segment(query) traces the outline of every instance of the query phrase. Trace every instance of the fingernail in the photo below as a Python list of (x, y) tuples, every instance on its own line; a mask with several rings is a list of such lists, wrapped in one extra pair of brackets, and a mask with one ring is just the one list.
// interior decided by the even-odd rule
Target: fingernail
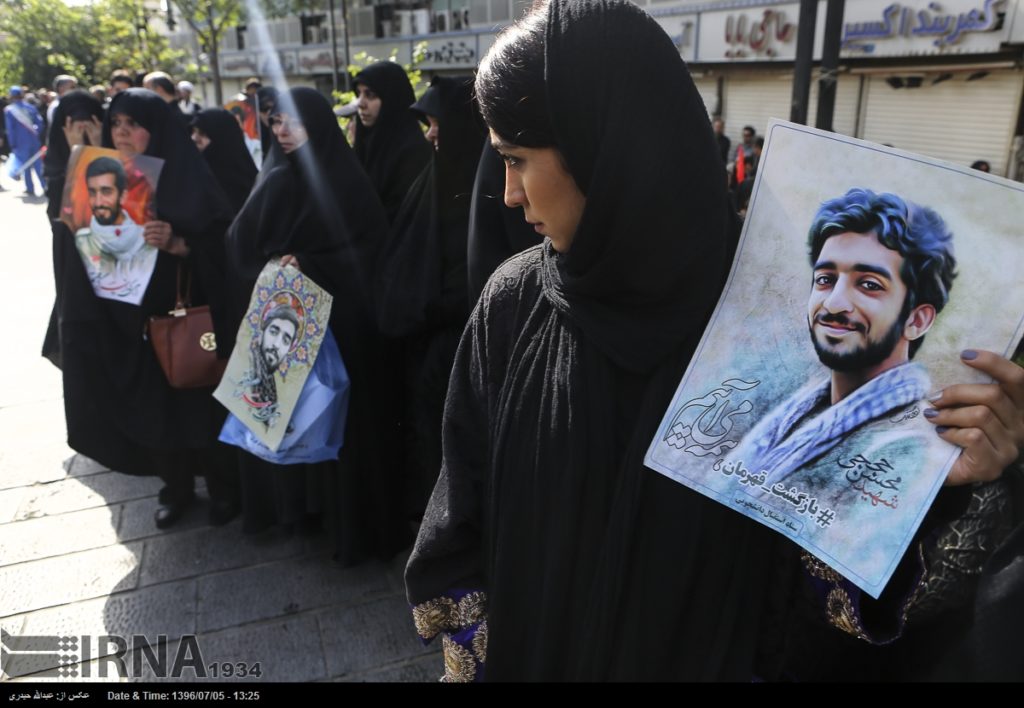
[(929, 408), (924, 411), (924, 416), (929, 419), (937, 417), (939, 415), (939, 411), (933, 408)]
[(967, 360), (974, 360), (978, 356), (978, 352), (972, 349), (968, 349), (961, 352), (961, 358)]
[(937, 434), (942, 434), (948, 431), (951, 428), (948, 426), (937, 426), (935, 430)]
[(940, 400), (943, 394), (943, 390), (941, 390), (929, 395), (927, 398), (928, 401), (934, 402)]

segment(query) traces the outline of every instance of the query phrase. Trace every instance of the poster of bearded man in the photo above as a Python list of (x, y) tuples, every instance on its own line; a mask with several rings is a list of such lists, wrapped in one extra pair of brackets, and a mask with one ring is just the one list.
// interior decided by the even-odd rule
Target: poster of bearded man
[(333, 297), (292, 265), (283, 267), (275, 260), (267, 264), (259, 275), (250, 300), (247, 312), (240, 325), (235, 346), (220, 384), (213, 395), (271, 451), (277, 451), (288, 432), (300, 395), (320, 351), (327, 328)]
[(141, 303), (156, 265), (159, 250), (146, 243), (143, 235), (144, 223), (156, 219), (155, 206), (156, 187), (164, 160), (144, 155), (125, 157), (115, 150), (80, 145), (74, 147), (69, 163), (60, 216), (71, 230), (90, 283), (97, 297), (137, 305)]
[(876, 598), (883, 591), (960, 452), (935, 432), (933, 403), (950, 384), (987, 382), (985, 376), (961, 363), (961, 353), (976, 348), (1011, 356), (1024, 330), (1024, 288), (1019, 287), (1024, 258), (1019, 221), (1024, 208), (1024, 185), (962, 166), (781, 121), (771, 121), (735, 261), (723, 294), (644, 460), (649, 467), (789, 537), (844, 578)]

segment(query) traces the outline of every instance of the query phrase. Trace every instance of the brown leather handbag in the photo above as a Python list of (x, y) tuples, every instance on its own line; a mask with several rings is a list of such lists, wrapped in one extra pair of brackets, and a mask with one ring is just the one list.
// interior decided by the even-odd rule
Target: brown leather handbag
[(190, 307), (191, 276), (187, 273), (185, 291), (182, 295), (182, 263), (178, 268), (175, 308), (165, 316), (151, 316), (148, 325), (149, 337), (158, 360), (171, 387), (181, 389), (213, 387), (219, 383), (227, 364), (227, 359), (218, 359), (216, 340), (209, 306)]

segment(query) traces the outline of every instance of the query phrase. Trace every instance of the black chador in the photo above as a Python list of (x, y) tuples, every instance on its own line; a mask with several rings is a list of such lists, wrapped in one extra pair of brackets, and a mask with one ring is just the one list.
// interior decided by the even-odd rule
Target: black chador
[(407, 500), (410, 516), (420, 516), (439, 472), (441, 460), (440, 428), (445, 395), (455, 351), (469, 312), (466, 276), (467, 235), (470, 203), (479, 145), (486, 131), (472, 99), (471, 78), (435, 77), (426, 93), (412, 108), (428, 122), (427, 115), (437, 121), (437, 144), (433, 159), (415, 182), (391, 228), (387, 244), (379, 259), (376, 308), (382, 333), (401, 340), (404, 378), (404, 424), (409, 484)]
[[(773, 532), (643, 466), (644, 456), (723, 286), (733, 230), (725, 174), (702, 101), (671, 39), (632, 2), (556, 0), (547, 9), (543, 56), (547, 113), (562, 159), (587, 201), (570, 248), (558, 254), (549, 241), (510, 259), (491, 277), (469, 321), (456, 357), (444, 415), (444, 463), (406, 573), (409, 600), (419, 608), (420, 631), (473, 590), (486, 594), (486, 678), (494, 680), (750, 680)], [(623, 86), (660, 101), (637, 132), (632, 106), (616, 98)], [(450, 652), (455, 661), (477, 647)]]
[(394, 62), (384, 61), (372, 64), (361, 71), (354, 79), (355, 86), (362, 84), (370, 88), (381, 100), (380, 111), (373, 125), (367, 128), (358, 118), (354, 146), (360, 162), (368, 175), (384, 206), (389, 223), (394, 220), (411, 186), (430, 160), (430, 148), (414, 115), (409, 109), (415, 100), (413, 89), (403, 68)]
[(387, 232), (386, 218), (378, 197), (343, 136), (327, 100), (312, 89), (296, 88), (279, 96), (272, 119), (284, 114), (303, 123), (309, 141), (286, 155), (278, 144), (265, 164), (255, 189), (228, 232), (229, 270), (233, 324), (240, 324), (258, 275), (268, 261), (286, 255), (295, 256), (303, 273), (334, 296), (330, 325), (351, 379), (351, 398), (340, 462), (277, 467), (242, 452), (243, 527), (251, 533), (279, 524), (306, 525), (320, 516), (327, 526), (340, 563), (349, 565), (371, 556), (390, 557), (412, 539), (398, 512), (400, 464), (389, 456), (393, 443), (382, 422), (392, 414), (376, 392), (394, 374), (380, 367), (379, 345), (373, 318), (371, 290), (372, 264)]
[(103, 120), (103, 105), (89, 92), (82, 90), (74, 90), (64, 95), (54, 112), (53, 120), (51, 124), (44, 163), (44, 173), (48, 202), (47, 213), (50, 219), (53, 236), (53, 261), (56, 296), (43, 346), (42, 354), (59, 368), (61, 355), (60, 351), (59, 318), (63, 288), (63, 272), (65, 267), (63, 241), (69, 237), (67, 227), (59, 221), (61, 205), (65, 183), (65, 176), (71, 150), (63, 129), (68, 118), (77, 121)]
[(178, 390), (170, 387), (143, 332), (150, 315), (165, 315), (174, 307), (179, 266), (191, 274), (192, 305), (210, 304), (216, 323), (222, 322), (223, 236), (230, 219), (230, 207), (195, 146), (179, 125), (176, 110), (147, 89), (130, 89), (113, 98), (104, 123), (103, 145), (112, 148), (111, 117), (126, 115), (150, 134), (144, 154), (165, 160), (156, 189), (156, 219), (169, 222), (175, 235), (183, 238), (190, 252), (184, 259), (161, 250), (141, 304), (135, 305), (95, 297), (89, 282), (79, 256), (71, 232), (64, 227), (60, 244), (65, 264), (59, 314), (69, 447), (115, 470), (135, 474), (160, 474), (169, 485), (160, 495), (164, 503), (187, 503), (191, 498), (191, 475), (213, 459), (212, 450), (225, 415), (207, 389)]
[(192, 121), (192, 126), (199, 129), (210, 139), (210, 143), (202, 153), (204, 159), (229, 201), (233, 212), (237, 213), (247, 199), (255, 181), (258, 171), (245, 144), (242, 130), (234, 116), (225, 109), (213, 108), (200, 111)]

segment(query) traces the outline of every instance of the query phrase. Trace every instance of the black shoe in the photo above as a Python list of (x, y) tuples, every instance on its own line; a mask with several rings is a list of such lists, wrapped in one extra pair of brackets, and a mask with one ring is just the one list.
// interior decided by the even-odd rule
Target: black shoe
[(189, 505), (189, 502), (178, 502), (164, 504), (158, 508), (155, 514), (155, 524), (158, 529), (165, 529), (171, 527), (181, 519)]
[(240, 507), (237, 503), (230, 501), (212, 501), (208, 513), (208, 520), (210, 525), (215, 526), (222, 526), (228, 523), (240, 514)]

